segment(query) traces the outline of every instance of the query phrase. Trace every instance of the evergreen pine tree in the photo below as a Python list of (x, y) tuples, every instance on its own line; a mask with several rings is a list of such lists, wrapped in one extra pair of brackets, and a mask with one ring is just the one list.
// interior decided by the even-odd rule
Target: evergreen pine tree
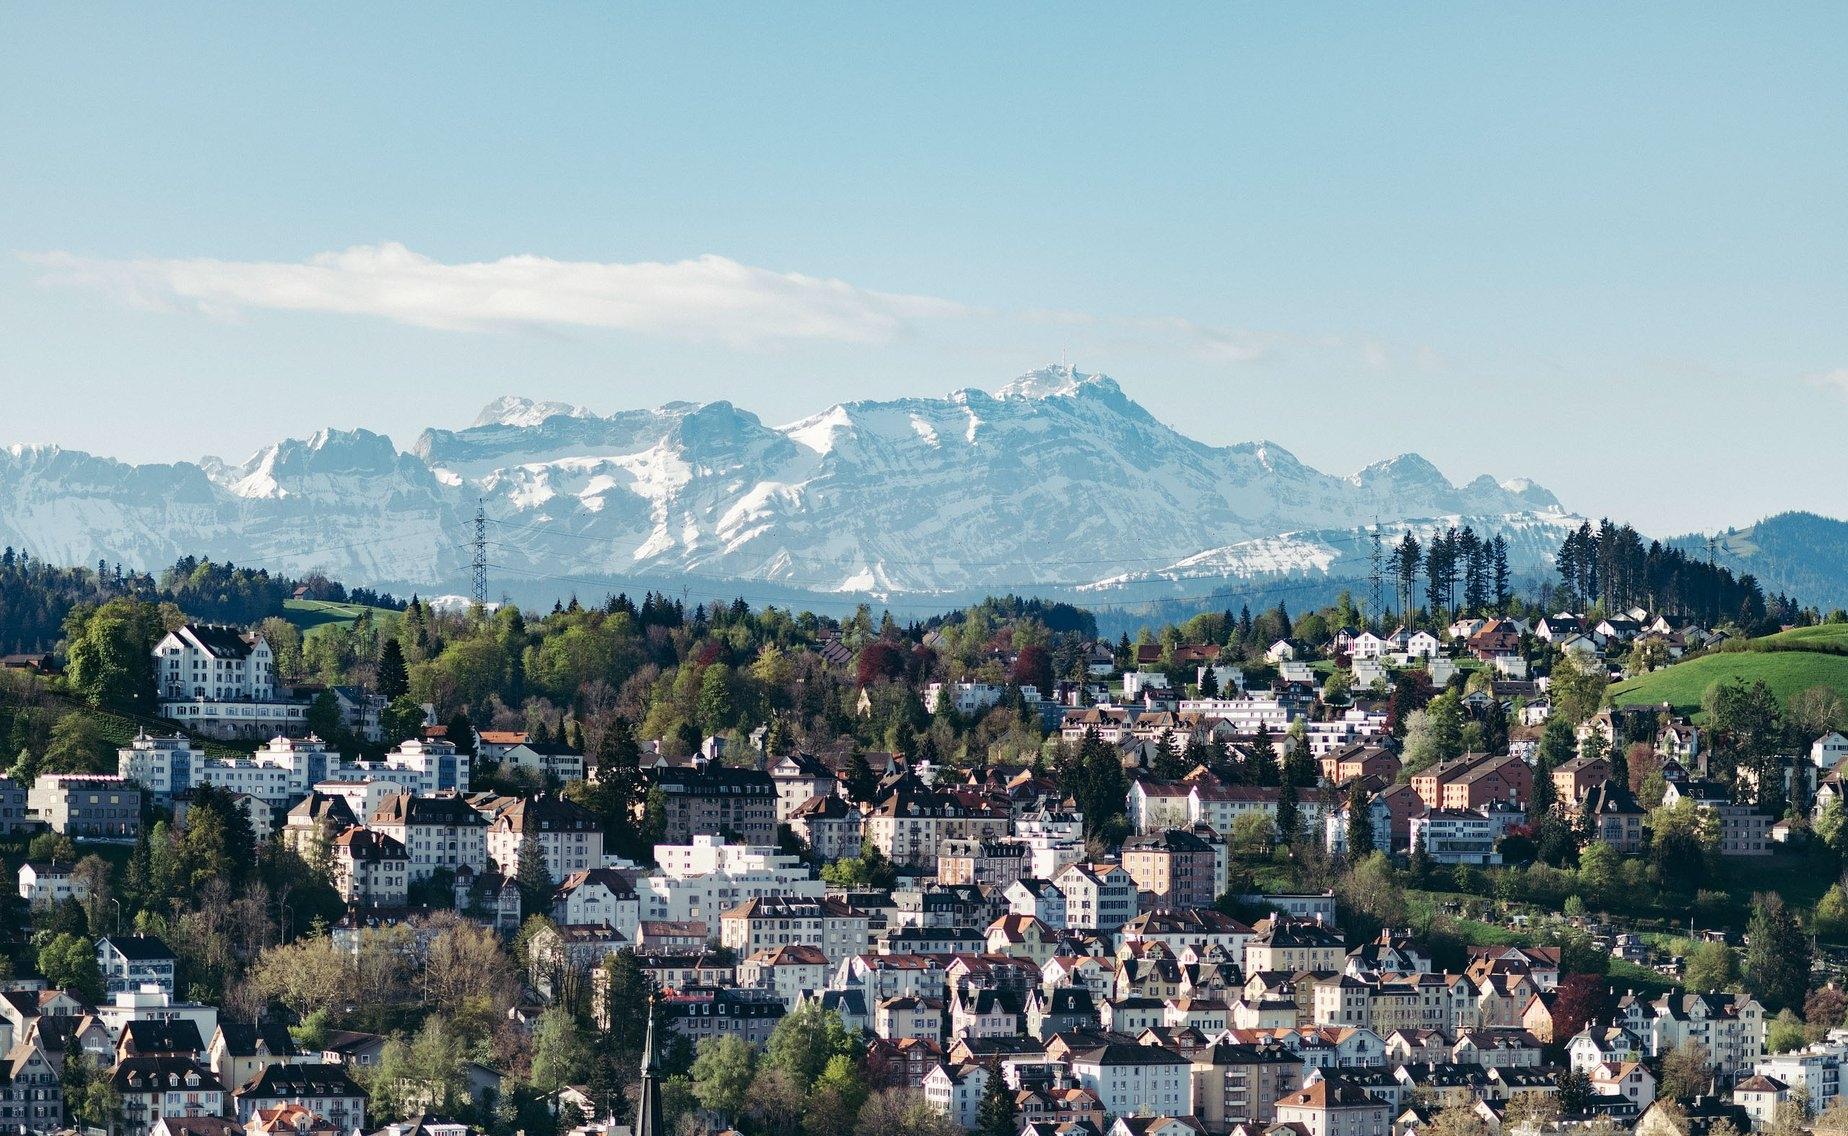
[(1346, 838), (1349, 858), (1356, 860), (1374, 850), (1375, 839), (1372, 812), (1372, 799), (1359, 777), (1351, 783), (1347, 794), (1346, 805), (1348, 812)]
[(522, 910), (529, 913), (545, 913), (551, 911), (552, 895), (556, 883), (551, 874), (544, 851), (535, 834), (527, 834), (518, 850), (516, 868), (516, 884), (521, 894)]
[(1748, 925), (1746, 961), (1747, 985), (1752, 994), (1770, 1010), (1789, 1008), (1801, 1009), (1807, 991), (1812, 960), (1812, 943), (1780, 894), (1765, 892), (1753, 896), (1753, 911)]
[(378, 665), (378, 691), (389, 701), (406, 695), (409, 691), (408, 669), (402, 648), (397, 638), (388, 638), (383, 645)]
[(1007, 1085), (1001, 1070), (998, 1066), (990, 1069), (983, 1095), (979, 1102), (974, 1136), (1018, 1136), (1020, 1128), (1014, 1092)]
[(848, 796), (855, 804), (871, 803), (878, 788), (878, 781), (863, 750), (856, 744), (851, 753), (848, 764), (846, 783)]
[(1301, 835), (1301, 823), (1297, 787), (1286, 780), (1280, 789), (1275, 816), (1276, 826), (1280, 841), (1286, 844), (1295, 843)]
[(1280, 783), (1281, 773), (1268, 725), (1261, 723), (1250, 749), (1250, 760), (1252, 780), (1259, 786), (1275, 786)]
[(1172, 732), (1164, 729), (1157, 740), (1151, 771), (1155, 778), (1164, 781), (1178, 781), (1186, 772)]

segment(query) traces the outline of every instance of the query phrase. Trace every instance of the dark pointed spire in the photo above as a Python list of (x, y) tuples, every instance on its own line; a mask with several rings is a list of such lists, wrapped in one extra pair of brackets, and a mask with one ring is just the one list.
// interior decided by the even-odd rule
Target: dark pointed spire
[(666, 1130), (663, 1122), (658, 1077), (659, 1072), (654, 1041), (655, 1015), (655, 998), (651, 992), (647, 1000), (647, 1019), (641, 1071), (640, 1092), (635, 1119), (634, 1136), (666, 1136)]

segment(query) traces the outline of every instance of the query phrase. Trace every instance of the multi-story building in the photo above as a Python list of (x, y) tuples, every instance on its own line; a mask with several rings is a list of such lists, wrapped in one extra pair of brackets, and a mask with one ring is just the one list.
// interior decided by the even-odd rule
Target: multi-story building
[(741, 961), (737, 968), (737, 981), (740, 988), (773, 990), (782, 997), (787, 1008), (793, 1010), (805, 995), (825, 987), (830, 966), (826, 956), (816, 947), (798, 944), (755, 952)]
[(1801, 1049), (1758, 1059), (1752, 1068), (1755, 1075), (1772, 1078), (1790, 1091), (1800, 1090), (1806, 1095), (1811, 1109), (1817, 1114), (1827, 1109), (1843, 1092), (1844, 1084), (1842, 1073), (1844, 1064), (1848, 1062), (1848, 1045), (1839, 1040), (1830, 1039), (1816, 1042)]
[(1075, 929), (1116, 931), (1136, 915), (1137, 907), (1137, 885), (1119, 863), (1074, 863), (1063, 870), (1051, 882), (1065, 896), (1066, 926)]
[(1664, 798), (1664, 804), (1673, 805), (1688, 799), (1698, 809), (1714, 817), (1719, 835), (1719, 853), (1724, 856), (1768, 856), (1772, 850), (1768, 834), (1771, 819), (1754, 805), (1735, 802), (1726, 786), (1710, 781), (1669, 782)]
[(965, 804), (957, 795), (902, 787), (891, 792), (865, 815), (862, 842), (874, 845), (893, 863), (906, 866), (934, 868), (946, 842), (960, 839), (997, 839), (1008, 835), (1010, 820), (1006, 811)]
[(727, 844), (714, 835), (701, 835), (686, 845), (656, 845), (657, 871), (635, 881), (645, 921), (717, 920), (723, 913), (750, 899), (780, 897), (817, 900), (826, 893), (826, 885), (798, 858), (770, 848)]
[(189, 1117), (219, 1117), (225, 1112), (225, 1088), (213, 1072), (194, 1058), (162, 1055), (124, 1057), (110, 1071), (110, 1084), (120, 1098), (122, 1116), (128, 1131), (144, 1132), (160, 1121)]
[(559, 926), (601, 926), (613, 928), (633, 942), (642, 923), (641, 904), (634, 888), (626, 876), (612, 869), (597, 868), (570, 873), (554, 892), (552, 917)]
[(1388, 1131), (1391, 1109), (1388, 1102), (1371, 1094), (1359, 1086), (1342, 1080), (1338, 1073), (1326, 1074), (1319, 1070), (1311, 1073), (1303, 1088), (1279, 1100), (1276, 1106), (1276, 1123), (1295, 1126), (1306, 1136), (1377, 1136)]
[(1521, 758), (1511, 755), (1492, 755), (1476, 753), (1466, 755), (1421, 771), (1411, 778), (1411, 786), (1428, 808), (1473, 810), (1498, 800), (1525, 802), (1531, 795), (1532, 769)]
[(171, 949), (159, 938), (151, 935), (104, 936), (96, 945), (97, 964), (104, 981), (105, 992), (112, 995), (124, 991), (137, 991), (148, 985), (155, 986), (170, 996), (176, 993), (175, 982), (177, 959)]
[(137, 783), (160, 803), (170, 802), (200, 785), (210, 785), (232, 793), (253, 796), (273, 808), (284, 808), (302, 797), (339, 766), (339, 754), (328, 750), (318, 738), (275, 736), (248, 758), (210, 758), (183, 736), (148, 735), (144, 730), (118, 751), (118, 775)]
[(312, 855), (319, 847), (330, 847), (334, 837), (359, 823), (358, 817), (350, 806), (345, 796), (325, 794), (312, 788), (308, 796), (290, 808), (285, 818), (281, 839), (285, 847), (305, 856)]
[(1690, 1041), (1702, 1047), (1708, 1054), (1714, 1070), (1724, 1078), (1738, 1077), (1766, 1055), (1766, 1016), (1762, 1005), (1745, 993), (1702, 993), (1671, 992), (1651, 1001), (1628, 997), (1620, 1003), (1617, 1022), (1643, 1039), (1648, 1057), (1661, 1057)]
[(999, 1075), (979, 1063), (972, 1062), (939, 1062), (924, 1079), (921, 1086), (925, 1099), (931, 1107), (958, 1127), (967, 1130), (974, 1128), (981, 1100), (986, 1091), (989, 1077)]
[(534, 775), (552, 785), (584, 779), (586, 771), (585, 756), (580, 752), (560, 743), (526, 741), (505, 750), (499, 760), (504, 769), (518, 769)]
[(1315, 920), (1298, 919), (1277, 915), (1260, 921), (1254, 928), (1254, 934), (1246, 943), (1243, 964), (1245, 974), (1276, 972), (1295, 973), (1303, 971), (1322, 972), (1340, 972), (1345, 964), (1346, 950), (1341, 934), (1333, 928)]
[(87, 899), (89, 894), (88, 884), (74, 876), (71, 864), (45, 861), (28, 861), (22, 864), (18, 872), (18, 894), (33, 910), (57, 905), (68, 898)]
[(262, 1110), (271, 1110), (290, 1105), (302, 1106), (331, 1124), (336, 1132), (365, 1132), (367, 1092), (354, 1081), (344, 1064), (287, 1062), (267, 1065), (235, 1090), (235, 1116), (247, 1125)]
[(787, 1011), (782, 997), (773, 991), (691, 986), (666, 992), (659, 1003), (669, 1027), (696, 1044), (707, 1037), (734, 1036), (754, 1045), (763, 1046)]
[(743, 956), (776, 947), (807, 944), (820, 947), (832, 966), (868, 950), (868, 915), (837, 898), (799, 899), (772, 896), (752, 899), (723, 914), (720, 920), (720, 943)]
[(971, 884), (1005, 886), (1026, 875), (1030, 849), (1026, 845), (1013, 840), (956, 839), (943, 842), (937, 861), (937, 879), (944, 885)]
[(1188, 830), (1172, 829), (1163, 832), (1135, 836), (1124, 842), (1121, 852), (1121, 866), (1136, 884), (1144, 909), (1198, 908), (1210, 906), (1224, 890), (1225, 847)]
[(487, 867), (487, 819), (456, 793), (447, 792), (424, 796), (399, 793), (387, 797), (366, 821), (368, 828), (397, 840), (407, 851), (411, 882), (424, 881), (441, 869), (453, 873), (465, 867), (477, 872)]
[(662, 842), (670, 844), (688, 844), (698, 834), (730, 835), (748, 844), (767, 845), (775, 844), (778, 800), (776, 785), (768, 771), (730, 768), (710, 762), (703, 768), (666, 767), (649, 772), (650, 787), (661, 790), (665, 806)]
[(28, 825), (30, 820), (27, 803), (27, 791), (22, 785), (8, 777), (0, 776), (0, 836), (9, 836), (24, 830)]
[(1375, 745), (1356, 744), (1343, 747), (1319, 756), (1323, 780), (1340, 787), (1357, 778), (1375, 776), (1389, 783), (1397, 777), (1402, 765), (1400, 759), (1391, 751)]
[(1188, 1116), (1192, 1109), (1192, 1063), (1180, 1054), (1158, 1045), (1113, 1043), (1071, 1051), (1069, 1059), (1072, 1080), (1097, 1095), (1108, 1117), (1161, 1116)]
[(1190, 1053), (1194, 1110), (1190, 1112), (1211, 1132), (1225, 1132), (1242, 1125), (1255, 1130), (1266, 1128), (1274, 1121), (1277, 1101), (1290, 1094), (1300, 1081), (1303, 1065), (1301, 1058), (1275, 1040), (1246, 1044), (1225, 1040)]
[(1500, 864), (1500, 854), (1496, 849), (1497, 829), (1494, 821), (1482, 813), (1453, 809), (1431, 810), (1411, 819), (1411, 847), (1422, 848), (1433, 863), (1485, 865)]
[(264, 701), (276, 697), (277, 681), (272, 650), (261, 635), (219, 625), (186, 624), (168, 633), (154, 646), (155, 675), (158, 693), (162, 699), (194, 699)]
[(1562, 762), (1551, 772), (1556, 799), (1564, 809), (1574, 813), (1582, 796), (1611, 776), (1611, 763), (1606, 757), (1582, 754)]
[(305, 727), (308, 701), (288, 696), (278, 685), (272, 650), (261, 635), (219, 625), (187, 624), (168, 633), (152, 649), (160, 714), (205, 734), (227, 737), (269, 737), (278, 734), (300, 734)]
[(337, 776), (343, 780), (362, 780), (368, 778), (395, 783), (404, 792), (427, 795), (450, 791), (466, 794), (470, 791), (472, 759), (449, 741), (440, 739), (409, 738), (404, 741), (378, 761), (358, 761), (342, 768)]
[(0, 1058), (0, 1131), (48, 1134), (64, 1130), (64, 1106), (60, 1070), (39, 1043), (19, 1042)]
[[(926, 713), (936, 713), (946, 698), (957, 713), (966, 716), (978, 714), (997, 705), (1005, 694), (1005, 687), (995, 684), (976, 682), (943, 683), (934, 681), (926, 687), (923, 700)], [(1034, 689), (1032, 701), (1038, 701), (1038, 691)]]
[(1581, 817), (1588, 817), (1593, 839), (1605, 842), (1621, 853), (1640, 853), (1644, 847), (1643, 823), (1645, 811), (1628, 788), (1614, 781), (1606, 780), (1591, 788), (1580, 802), (1579, 811)]
[(838, 796), (831, 793), (812, 797), (792, 810), (787, 819), (790, 829), (806, 843), (812, 856), (823, 862), (858, 857), (861, 848), (863, 819), (859, 809)]
[(595, 815), (573, 802), (547, 793), (516, 801), (494, 817), (487, 831), (487, 854), (497, 869), (511, 878), (517, 876), (521, 849), (530, 841), (537, 843), (554, 883), (575, 872), (603, 866), (604, 835)]
[(825, 762), (806, 754), (790, 754), (777, 758), (771, 765), (769, 771), (775, 786), (777, 798), (777, 821), (786, 823), (797, 809), (815, 797), (831, 797), (835, 795), (839, 781), (835, 773)]
[(405, 904), (409, 881), (409, 863), (404, 845), (393, 838), (363, 827), (353, 827), (335, 836), (331, 849), (334, 884), (342, 899), (350, 904), (371, 907), (397, 907)]
[(107, 838), (131, 840), (139, 836), (142, 794), (135, 785), (119, 776), (94, 774), (40, 774), (28, 794), (28, 810), (39, 820), (49, 825), (54, 832), (78, 838)]

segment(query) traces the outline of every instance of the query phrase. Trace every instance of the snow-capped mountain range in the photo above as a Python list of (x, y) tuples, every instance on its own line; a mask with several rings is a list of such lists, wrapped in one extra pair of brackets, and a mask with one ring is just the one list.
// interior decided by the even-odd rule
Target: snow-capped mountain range
[(1527, 481), (1481, 477), (1457, 487), (1420, 456), (1407, 454), (1342, 477), (1312, 470), (1273, 442), (1207, 446), (1156, 420), (1108, 378), (1061, 367), (1032, 372), (991, 393), (964, 388), (945, 397), (849, 402), (778, 428), (725, 401), (600, 414), (579, 407), (508, 397), (489, 404), (467, 429), (427, 429), (407, 453), (371, 431), (328, 431), (272, 444), (236, 466), (217, 459), (137, 466), (52, 446), (0, 449), (0, 541), (59, 562), (160, 566), (191, 553), (385, 587), (466, 590), (471, 520), (479, 500), (489, 519), (491, 573), (507, 584), (627, 578), (745, 581), (799, 591), (888, 594), (1038, 587), (1106, 592), (1136, 585), (1346, 574), (1371, 551), (1364, 528), (1378, 521), (1388, 533), (1458, 523), (1507, 534), (1518, 561), (1547, 556), (1572, 518), (1547, 491)]

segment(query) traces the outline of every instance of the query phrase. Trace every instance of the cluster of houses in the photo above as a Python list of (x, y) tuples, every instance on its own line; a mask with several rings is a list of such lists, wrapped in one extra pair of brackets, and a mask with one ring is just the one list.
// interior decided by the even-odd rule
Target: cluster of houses
[(306, 1050), (280, 1025), (255, 1028), (222, 1019), (218, 1006), (183, 1000), (175, 992), (176, 957), (166, 943), (152, 936), (106, 936), (96, 944), (97, 962), (106, 982), (105, 1001), (92, 1005), (69, 990), (48, 989), (42, 981), (12, 980), (0, 985), (0, 1100), (0, 1131), (36, 1133), (66, 1131), (66, 1108), (60, 1074), (69, 1058), (89, 1057), (119, 1098), (122, 1132), (210, 1136), (328, 1133), (338, 1136), (366, 1131), (367, 1096), (349, 1068), (350, 1054), (337, 1048)]
[[(1451, 971), (1402, 928), (1350, 942), (1331, 893), (1227, 896), (1236, 839), (1276, 825), (1285, 791), (1226, 774), (1268, 746), (1305, 748), (1321, 783), (1294, 802), (1299, 825), (1347, 856), (1349, 786), (1362, 785), (1375, 848), (1446, 864), (1495, 865), (1508, 830), (1526, 824), (1536, 774), (1525, 751), (1464, 755), (1404, 777), (1382, 704), (1363, 698), (1331, 709), (1319, 696), (1305, 652), (1282, 640), (1267, 652), (1282, 678), (1257, 690), (1207, 646), (1171, 652), (1211, 692), (1188, 698), (1171, 688), (1162, 650), (1139, 649), (1116, 702), (1069, 690), (1020, 694), (1064, 739), (1113, 745), (1129, 775), (1127, 839), (1100, 849), (1061, 784), (1028, 768), (955, 773), (867, 753), (877, 786), (866, 800), (848, 794), (848, 755), (762, 754), (749, 766), (725, 762), (716, 741), (691, 758), (645, 757), (652, 816), (663, 828), (649, 866), (613, 854), (596, 816), (549, 788), (511, 796), (472, 788), (477, 761), (530, 771), (546, 786), (597, 775), (575, 751), (512, 731), (480, 731), (470, 755), (433, 729), (371, 762), (348, 761), (289, 720), (232, 712), (285, 704), (260, 637), (188, 625), (157, 647), (163, 712), (192, 726), (235, 720), (269, 739), (248, 758), (212, 758), (184, 738), (142, 734), (120, 750), (116, 776), (43, 775), (28, 789), (0, 782), (0, 827), (39, 823), (83, 841), (132, 839), (145, 800), (178, 810), (203, 785), (232, 793), (256, 834), (326, 859), (349, 914), (332, 932), (340, 944), (424, 910), (436, 885), (446, 905), (510, 934), (534, 913), (552, 919), (527, 945), (531, 992), (543, 1001), (582, 981), (597, 989), (610, 953), (629, 950), (656, 987), (666, 1026), (694, 1041), (728, 1035), (761, 1045), (790, 1012), (819, 1005), (864, 1035), (871, 1087), (914, 1090), (953, 1122), (969, 1128), (996, 1078), (1013, 1098), (1022, 1136), (1407, 1136), (1429, 1125), (1441, 1104), (1472, 1108), (1495, 1134), (1521, 1099), (1568, 1093), (1570, 1118), (1662, 1131), (1654, 1065), (1689, 1040), (1710, 1054), (1715, 1094), (1682, 1106), (1686, 1115), (1761, 1125), (1799, 1091), (1817, 1108), (1837, 1090), (1848, 1035), (1768, 1057), (1765, 1010), (1744, 993), (1611, 994), (1597, 1020), (1566, 1020), (1559, 951), (1529, 946), (1476, 947)], [(0, 1131), (57, 1132), (67, 1120), (57, 1074), (74, 1046), (108, 1069), (130, 1132), (207, 1136), (364, 1132), (367, 1102), (351, 1070), (376, 1060), (383, 1038), (341, 1033), (307, 1053), (283, 1029), (241, 1027), (177, 996), (173, 953), (157, 940), (112, 935), (96, 944), (107, 1002), (94, 1006), (32, 978), (0, 981)], [(1498, 676), (1479, 697), (1545, 700), (1526, 672), (1525, 642), (1596, 653), (1652, 635), (1686, 645), (1701, 631), (1637, 613), (1615, 620), (1462, 620), (1447, 631), (1340, 632), (1322, 649), (1362, 676), (1418, 666), (1443, 682), (1467, 653)], [(1550, 772), (1559, 809), (1621, 852), (1643, 849), (1645, 812), (1603, 758), (1575, 758)], [(1727, 855), (1764, 855), (1772, 844), (1766, 819), (1700, 778), (1699, 732), (1671, 722), (1658, 743), (1670, 797), (1713, 812)], [(29, 862), (19, 870), (19, 895), (39, 911), (85, 889), (68, 864)], [(888, 887), (830, 885), (817, 868), (875, 851), (896, 873)], [(932, 684), (926, 702), (978, 714), (1011, 694), (992, 683)], [(1841, 792), (1848, 737), (1828, 735), (1812, 751), (1820, 797)], [(1192, 741), (1226, 759), (1156, 778), (1156, 761)], [(536, 857), (555, 884), (544, 912), (517, 880)], [(497, 1072), (470, 1066), (471, 1091), (496, 1092)], [(1089, 668), (1101, 680), (1115, 669), (1107, 649)], [(657, 1136), (646, 1108), (630, 1136)], [(1584, 728), (1618, 729), (1607, 714)]]

